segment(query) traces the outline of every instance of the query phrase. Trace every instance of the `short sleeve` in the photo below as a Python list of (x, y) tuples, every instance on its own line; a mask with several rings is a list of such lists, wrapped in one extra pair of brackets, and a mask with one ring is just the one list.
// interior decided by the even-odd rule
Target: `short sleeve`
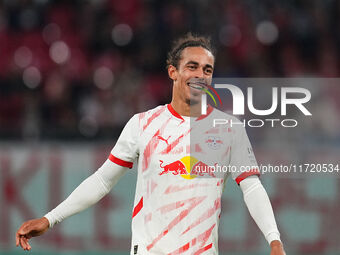
[(230, 167), (232, 177), (236, 182), (238, 184), (243, 180), (249, 176), (254, 175), (260, 175), (256, 159), (253, 152), (252, 147), (249, 140), (244, 127), (242, 126), (238, 126), (233, 129), (234, 134), (231, 149)]
[(109, 159), (113, 162), (117, 164), (126, 167), (131, 168), (133, 167), (133, 163), (139, 154), (138, 148), (139, 126), (138, 115), (134, 115), (127, 123), (124, 128), (110, 154)]

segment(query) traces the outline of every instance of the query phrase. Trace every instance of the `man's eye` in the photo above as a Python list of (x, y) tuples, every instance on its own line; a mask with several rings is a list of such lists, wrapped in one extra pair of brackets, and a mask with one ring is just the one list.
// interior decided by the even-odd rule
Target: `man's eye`
[(189, 69), (194, 70), (195, 68), (195, 66), (193, 65), (189, 65), (188, 67)]
[(206, 69), (205, 72), (209, 74), (213, 73), (212, 72), (212, 69)]

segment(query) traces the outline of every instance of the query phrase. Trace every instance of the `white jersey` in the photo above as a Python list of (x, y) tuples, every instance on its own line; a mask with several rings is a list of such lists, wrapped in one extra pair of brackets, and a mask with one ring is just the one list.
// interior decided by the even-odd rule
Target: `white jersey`
[[(220, 118), (238, 120), (233, 117), (209, 106), (207, 114), (196, 118), (180, 116), (170, 104), (160, 106), (148, 111), (134, 115), (125, 126), (109, 158), (113, 162), (122, 166), (132, 168), (133, 162), (138, 161), (138, 173), (134, 205), (132, 216), (132, 237), (131, 254), (147, 255), (152, 254), (162, 255), (167, 254), (218, 254), (218, 228), (221, 209), (221, 197), (226, 180), (230, 175), (238, 184), (245, 178), (254, 174), (259, 174), (256, 161), (244, 128), (241, 124), (236, 126), (224, 125), (213, 127), (213, 119)], [(230, 171), (226, 171), (228, 166), (233, 166)]]

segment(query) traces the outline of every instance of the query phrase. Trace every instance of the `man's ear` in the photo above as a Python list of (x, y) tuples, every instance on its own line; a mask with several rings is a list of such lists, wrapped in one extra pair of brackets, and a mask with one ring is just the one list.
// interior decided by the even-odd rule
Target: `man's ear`
[(175, 66), (171, 65), (169, 65), (168, 70), (168, 72), (169, 78), (173, 80), (174, 81), (178, 80), (177, 79), (177, 73), (178, 75), (177, 68)]

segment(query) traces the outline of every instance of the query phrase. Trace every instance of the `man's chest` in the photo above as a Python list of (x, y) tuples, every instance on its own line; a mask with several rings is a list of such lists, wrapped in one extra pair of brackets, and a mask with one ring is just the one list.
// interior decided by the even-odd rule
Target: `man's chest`
[(181, 125), (171, 123), (162, 129), (153, 130), (145, 132), (141, 137), (139, 146), (140, 152), (140, 163), (144, 164), (144, 167), (151, 167), (160, 171), (157, 173), (162, 175), (170, 172), (175, 175), (180, 174), (187, 174), (201, 167), (205, 168), (218, 165), (224, 165), (229, 162), (232, 139), (230, 130), (219, 128), (205, 128), (199, 125)]

